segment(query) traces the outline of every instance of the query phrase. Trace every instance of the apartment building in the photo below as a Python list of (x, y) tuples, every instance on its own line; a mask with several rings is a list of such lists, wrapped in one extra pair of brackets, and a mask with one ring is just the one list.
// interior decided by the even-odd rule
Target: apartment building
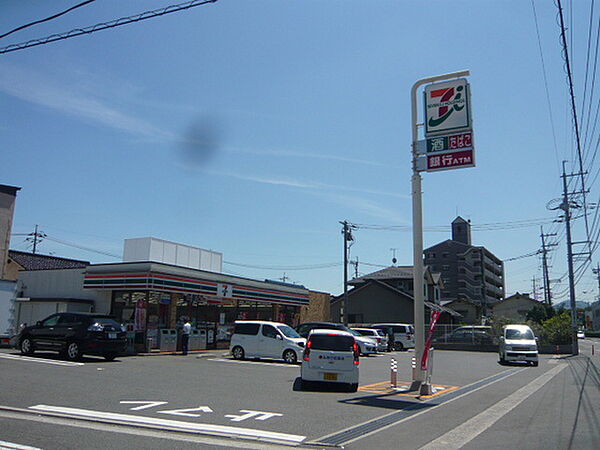
[(490, 251), (482, 246), (473, 246), (471, 240), (471, 223), (459, 216), (452, 223), (452, 239), (446, 240), (426, 249), (424, 253), (425, 264), (430, 267), (432, 271), (441, 273), (443, 282), (442, 301), (452, 301), (461, 300), (469, 302), (481, 307), (481, 313), (486, 316), (491, 313), (490, 306), (503, 299), (505, 290), (503, 262)]

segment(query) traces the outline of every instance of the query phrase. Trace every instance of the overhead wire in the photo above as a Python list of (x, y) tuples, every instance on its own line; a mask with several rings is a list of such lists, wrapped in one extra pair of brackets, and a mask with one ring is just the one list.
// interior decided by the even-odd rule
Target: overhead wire
[(62, 40), (91, 33), (121, 26), (149, 19), (184, 10), (199, 6), (217, 2), (219, 0), (194, 0), (188, 2), (172, 5), (154, 10), (145, 12), (131, 16), (119, 18), (108, 22), (104, 22), (82, 28), (77, 28), (68, 32), (50, 35), (43, 38), (35, 39), (20, 43), (0, 48), (0, 54), (7, 53)]
[(52, 20), (57, 18), (68, 13), (69, 12), (79, 8), (97, 0), (86, 0), (69, 8), (65, 10), (48, 17), (32, 22), (22, 25), (5, 33), (0, 35), (0, 39), (5, 37), (18, 31), (28, 28), (32, 26)]

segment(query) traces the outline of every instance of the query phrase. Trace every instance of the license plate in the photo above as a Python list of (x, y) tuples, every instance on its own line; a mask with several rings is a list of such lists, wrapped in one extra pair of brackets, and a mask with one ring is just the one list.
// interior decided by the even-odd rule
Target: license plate
[(117, 333), (108, 333), (108, 338), (111, 339), (116, 339), (117, 337)]
[(337, 381), (337, 373), (324, 373), (324, 380), (329, 381)]

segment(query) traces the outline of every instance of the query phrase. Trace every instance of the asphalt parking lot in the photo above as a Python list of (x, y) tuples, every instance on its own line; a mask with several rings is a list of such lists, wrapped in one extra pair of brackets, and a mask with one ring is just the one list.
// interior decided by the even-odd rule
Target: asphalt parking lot
[[(124, 357), (111, 362), (89, 357), (77, 363), (66, 362), (51, 354), (37, 354), (31, 358), (24, 358), (14, 351), (3, 348), (0, 352), (0, 383), (9, 389), (2, 389), (0, 405), (32, 413), (167, 429), (188, 428), (194, 432), (288, 444), (349, 445), (364, 435), (374, 435), (396, 424), (452, 401), (464, 402), (469, 393), (504, 395), (508, 380), (517, 380), (515, 388), (524, 385), (557, 366), (558, 360), (550, 355), (541, 355), (540, 367), (499, 366), (496, 353), (437, 351), (434, 356), (433, 384), (448, 387), (438, 395), (425, 398), (389, 391), (390, 357), (397, 358), (399, 386), (410, 381), (412, 352), (396, 352), (361, 358), (359, 392), (348, 393), (334, 386), (318, 386), (301, 391), (298, 380), (300, 365), (288, 365), (278, 361), (232, 360), (221, 351), (203, 355), (173, 355)], [(20, 436), (20, 421), (9, 420), (0, 435), (0, 440), (20, 439), (21, 443), (42, 448), (57, 448), (47, 436)], [(476, 402), (473, 411), (484, 407), (486, 403)], [(486, 401), (493, 401), (494, 395), (487, 395)]]

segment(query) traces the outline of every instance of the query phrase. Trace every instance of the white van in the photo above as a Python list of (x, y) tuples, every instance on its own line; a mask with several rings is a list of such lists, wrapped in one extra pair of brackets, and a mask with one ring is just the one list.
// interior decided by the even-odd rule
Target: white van
[(538, 351), (537, 342), (534, 334), (530, 327), (525, 325), (507, 325), (503, 327), (502, 334), (499, 345), (499, 355), (500, 363), (503, 364), (507, 362), (520, 361), (526, 362), (534, 366), (538, 366)]
[(350, 392), (356, 392), (358, 388), (359, 374), (359, 362), (360, 348), (353, 335), (349, 332), (329, 329), (315, 329), (310, 332), (304, 353), (301, 368), (301, 379), (304, 386), (308, 382), (330, 382), (347, 384)]
[(390, 340), (389, 343), (390, 347), (395, 350), (406, 350), (415, 347), (414, 336), (414, 328), (411, 324), (397, 323), (378, 323), (370, 326), (370, 327), (384, 331), (388, 336)]
[(306, 339), (302, 338), (294, 329), (285, 324), (276, 322), (264, 321), (236, 321), (235, 326), (230, 345), (230, 351), (234, 359), (255, 358), (282, 359), (286, 362), (292, 364), (300, 360), (306, 343)]

